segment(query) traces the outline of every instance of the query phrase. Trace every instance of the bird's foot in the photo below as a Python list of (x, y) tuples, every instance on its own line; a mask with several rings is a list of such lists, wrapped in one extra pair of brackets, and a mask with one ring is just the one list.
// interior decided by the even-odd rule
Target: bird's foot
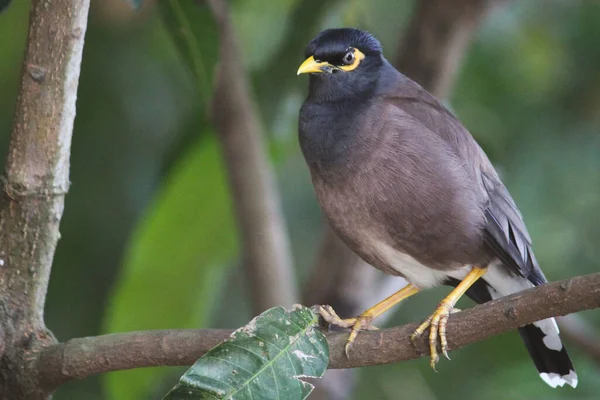
[(425, 331), (429, 328), (430, 365), (433, 370), (437, 372), (436, 365), (439, 360), (439, 356), (437, 350), (437, 342), (439, 337), (441, 350), (445, 357), (450, 360), (448, 353), (448, 346), (446, 334), (446, 326), (450, 314), (460, 311), (460, 310), (453, 307), (453, 305), (445, 301), (442, 301), (434, 313), (421, 324), (414, 332), (410, 338), (413, 343), (423, 335)]
[(345, 350), (346, 357), (349, 357), (349, 351), (358, 334), (362, 330), (378, 330), (378, 328), (371, 325), (371, 323), (374, 317), (370, 311), (368, 310), (356, 318), (341, 319), (331, 306), (326, 305), (324, 306), (320, 306), (318, 311), (322, 318), (329, 324), (343, 328), (350, 328), (351, 331), (346, 343)]

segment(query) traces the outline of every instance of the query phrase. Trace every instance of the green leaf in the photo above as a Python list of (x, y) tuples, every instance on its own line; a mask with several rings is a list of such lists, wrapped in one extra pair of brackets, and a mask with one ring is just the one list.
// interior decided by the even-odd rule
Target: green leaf
[[(231, 204), (224, 172), (214, 136), (207, 133), (176, 165), (131, 240), (112, 300), (105, 318), (105, 330), (109, 332), (120, 332), (133, 330), (200, 327), (207, 326), (215, 301), (219, 299), (227, 261), (237, 252), (235, 226), (230, 212)], [(106, 378), (108, 397), (122, 400), (148, 398), (159, 383), (166, 369), (146, 369), (114, 373)]]
[(235, 331), (229, 340), (212, 349), (195, 363), (181, 378), (179, 382), (164, 398), (168, 400), (213, 399), (261, 399), (265, 400), (306, 399), (313, 389), (313, 385), (301, 379), (321, 377), (325, 373), (329, 359), (329, 350), (325, 335), (317, 328), (318, 318), (310, 309), (296, 305), (290, 312), (281, 307), (275, 307), (264, 312), (245, 326)]
[(176, 46), (190, 71), (196, 80), (203, 104), (208, 105), (213, 89), (213, 72), (218, 60), (218, 32), (213, 18), (209, 8), (205, 3), (194, 0), (160, 0), (158, 4), (161, 17)]

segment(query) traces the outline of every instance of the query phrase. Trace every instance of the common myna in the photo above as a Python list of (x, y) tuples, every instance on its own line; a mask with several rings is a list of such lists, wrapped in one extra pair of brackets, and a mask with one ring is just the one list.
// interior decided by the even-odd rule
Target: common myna
[[(449, 285), (455, 288), (440, 304), (433, 314), (414, 332), (413, 340), (430, 328), (429, 339), (432, 368), (439, 359), (437, 352), (438, 336), (442, 352), (447, 356), (446, 323), (458, 300), (464, 293), (478, 304), (544, 283), (546, 279), (533, 254), (530, 237), (517, 206), (483, 151), (459, 120), (422, 87), (399, 72), (384, 58), (379, 41), (368, 33), (357, 29), (344, 28), (324, 30), (306, 47), (304, 63), (298, 68), (298, 74), (309, 74), (309, 94), (300, 111), (299, 122), (299, 138), (302, 151), (308, 165), (319, 203), (331, 226), (350, 248), (367, 262), (389, 274), (402, 276), (409, 282), (407, 286), (355, 318), (341, 320), (330, 307), (322, 307), (322, 314), (330, 323), (351, 328), (347, 349), (361, 329), (368, 329), (372, 320), (400, 301), (424, 289), (441, 285)], [(552, 387), (577, 384), (577, 375), (559, 335), (555, 319), (547, 319), (519, 328), (519, 332), (543, 380)]]

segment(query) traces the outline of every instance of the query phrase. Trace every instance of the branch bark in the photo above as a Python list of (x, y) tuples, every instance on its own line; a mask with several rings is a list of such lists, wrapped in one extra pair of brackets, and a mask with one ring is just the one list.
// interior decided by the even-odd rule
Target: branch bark
[[(36, 365), (40, 380), (46, 387), (53, 388), (71, 380), (84, 378), (96, 374), (125, 369), (156, 366), (174, 366), (189, 365), (231, 334), (232, 330), (168, 330), (162, 331), (133, 332), (76, 339), (47, 348), (37, 356)], [(516, 328), (523, 325), (542, 319), (600, 307), (600, 272), (540, 286), (451, 315), (448, 324), (449, 349), (454, 350)], [(333, 332), (327, 334), (330, 350), (330, 369), (351, 368), (392, 363), (428, 355), (427, 334), (414, 347), (409, 338), (418, 324), (412, 323), (379, 331), (361, 332), (353, 346), (350, 359), (345, 356), (344, 348), (348, 332)]]
[(226, 4), (224, 0), (207, 0), (219, 25), (220, 39), (220, 60), (217, 73), (216, 89), (213, 102), (212, 117), (215, 124), (226, 164), (237, 218), (242, 237), (244, 258), (244, 268), (249, 286), (253, 312), (257, 314), (276, 305), (290, 306), (297, 300), (289, 241), (273, 173), (269, 164), (261, 129), (257, 114), (253, 104), (247, 79), (241, 63), (242, 58), (239, 53)]
[(0, 357), (0, 399), (39, 399), (47, 397), (47, 392), (36, 389), (35, 378), (30, 372), (28, 361), (38, 350), (57, 342), (46, 328), (43, 319), (44, 304), (54, 252), (59, 238), (59, 224), (63, 210), (64, 198), (69, 186), (69, 158), (79, 74), (90, 0), (33, 0), (31, 7), (29, 33), (19, 94), (0, 201), (0, 332), (3, 352)]

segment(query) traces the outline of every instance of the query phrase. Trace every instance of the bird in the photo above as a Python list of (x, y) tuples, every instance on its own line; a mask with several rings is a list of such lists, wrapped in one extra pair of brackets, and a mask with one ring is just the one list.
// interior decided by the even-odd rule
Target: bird
[[(519, 209), (485, 153), (463, 124), (439, 101), (418, 84), (401, 73), (385, 59), (380, 42), (368, 32), (353, 28), (335, 28), (322, 31), (305, 48), (305, 59), (296, 74), (309, 74), (308, 94), (300, 109), (298, 124), (299, 143), (310, 173), (316, 196), (324, 215), (333, 229), (349, 248), (368, 263), (388, 274), (404, 277), (408, 285), (355, 318), (341, 319), (330, 306), (322, 306), (319, 313), (330, 324), (351, 329), (346, 346), (346, 355), (360, 330), (373, 329), (372, 320), (403, 300), (425, 289), (445, 285), (454, 288), (410, 337), (414, 341), (429, 329), (430, 364), (434, 370), (439, 360), (438, 341), (443, 354), (449, 359), (446, 324), (460, 297), (466, 295), (477, 303), (483, 303), (548, 282), (532, 251), (532, 242)], [(559, 336), (559, 329), (554, 319), (550, 318), (517, 328), (541, 378), (553, 388), (567, 384), (575, 388), (578, 380), (573, 364)]]

